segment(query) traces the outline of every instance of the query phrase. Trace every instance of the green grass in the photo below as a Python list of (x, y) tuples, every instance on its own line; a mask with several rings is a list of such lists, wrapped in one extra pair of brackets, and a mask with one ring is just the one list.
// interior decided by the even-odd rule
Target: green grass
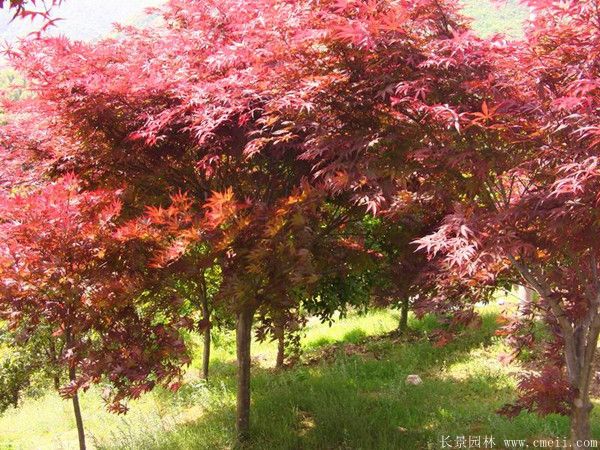
[[(272, 343), (255, 344), (253, 351), (255, 364), (252, 385), (252, 440), (247, 447), (256, 449), (437, 449), (441, 435), (494, 435), (497, 440), (568, 436), (568, 423), (565, 417), (553, 416), (542, 418), (532, 414), (522, 414), (512, 421), (495, 414), (495, 410), (514, 397), (516, 367), (499, 364), (498, 356), (507, 349), (493, 334), (496, 325), (494, 311), (487, 308), (482, 329), (468, 331), (462, 338), (440, 349), (428, 343), (427, 335), (435, 325), (431, 319), (410, 322), (417, 335), (413, 342), (404, 342), (388, 334), (397, 324), (397, 315), (384, 311), (337, 320), (332, 327), (314, 322), (310, 323), (302, 346), (306, 349), (304, 363), (282, 372), (272, 370), (275, 348)], [(198, 354), (187, 375), (187, 382), (177, 394), (158, 390), (131, 404), (131, 411), (125, 417), (105, 413), (97, 390), (83, 394), (83, 409), (90, 442), (100, 449), (224, 449), (233, 447), (235, 394), (235, 370), (233, 334), (218, 335), (212, 362), (212, 379), (209, 386), (197, 378)], [(76, 437), (69, 403), (50, 393), (40, 398), (26, 400), (23, 405), (0, 418), (0, 449), (76, 449)], [(409, 387), (404, 383), (407, 374), (420, 374), (423, 385)], [(600, 415), (595, 411), (595, 435), (600, 434)]]

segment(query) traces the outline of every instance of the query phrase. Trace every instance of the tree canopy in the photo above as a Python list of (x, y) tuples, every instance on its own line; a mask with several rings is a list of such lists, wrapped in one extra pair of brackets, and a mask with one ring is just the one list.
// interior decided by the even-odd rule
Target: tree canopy
[[(547, 370), (520, 383), (521, 399), (503, 410), (512, 415), (523, 409), (571, 414), (573, 440), (589, 439), (590, 384), (600, 331), (600, 286), (596, 229), (598, 225), (598, 41), (600, 24), (598, 0), (524, 1), (533, 11), (523, 39), (479, 38), (454, 0), (302, 0), (218, 0), (196, 1), (172, 0), (159, 11), (163, 21), (145, 28), (121, 27), (117, 36), (92, 43), (45, 37), (27, 40), (9, 55), (14, 68), (25, 77), (31, 98), (4, 101), (8, 120), (1, 133), (4, 253), (5, 290), (0, 293), (0, 312), (16, 327), (49, 325), (53, 337), (66, 336), (62, 360), (80, 371), (72, 380), (70, 394), (105, 375), (117, 390), (117, 400), (148, 390), (159, 380), (173, 381), (187, 360), (180, 333), (194, 326), (189, 309), (169, 281), (197, 276), (218, 265), (221, 277), (212, 299), (238, 318), (238, 429), (241, 439), (249, 433), (250, 338), (253, 321), (259, 318), (259, 335), (297, 318), (303, 308), (324, 318), (353, 297), (329, 295), (345, 283), (381, 297), (407, 297), (418, 312), (443, 314), (454, 327), (475, 321), (475, 303), (488, 300), (495, 289), (510, 284), (523, 284), (539, 293), (504, 330), (518, 346), (532, 343), (530, 321), (541, 317), (549, 330)], [(3, 2), (19, 15), (27, 15), (26, 2)], [(127, 372), (123, 359), (125, 352), (137, 369)], [(450, 329), (437, 342), (442, 345), (452, 338)], [(373, 283), (373, 274), (389, 281)]]

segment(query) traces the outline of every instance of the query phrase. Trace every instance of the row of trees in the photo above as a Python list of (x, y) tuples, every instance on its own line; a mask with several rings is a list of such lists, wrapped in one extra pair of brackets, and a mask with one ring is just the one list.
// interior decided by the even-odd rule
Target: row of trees
[[(448, 320), (448, 332), (474, 319), (474, 305), (504, 285), (522, 284), (538, 292), (504, 328), (517, 349), (534, 343), (531, 322), (543, 320), (549, 329), (545, 371), (522, 381), (519, 400), (504, 411), (514, 415), (523, 409), (570, 414), (574, 448), (583, 448), (590, 437), (590, 386), (600, 330), (600, 280), (598, 276), (598, 133), (600, 1), (528, 0), (533, 13), (523, 40), (475, 37), (454, 0), (391, 1), (173, 0), (156, 12), (163, 20), (149, 28), (120, 27), (117, 37), (89, 44), (58, 38), (29, 39), (8, 55), (33, 95), (18, 101), (4, 101), (8, 119), (1, 132), (0, 313), (16, 343), (38, 342), (61, 383), (60, 368), (65, 366), (68, 380), (60, 392), (73, 399), (82, 449), (85, 441), (76, 392), (102, 382), (112, 410), (125, 411), (124, 402), (162, 383), (176, 390), (183, 366), (189, 362), (181, 333), (185, 330), (202, 331), (206, 337), (204, 374), (207, 378), (211, 325), (215, 318), (236, 322), (238, 373), (237, 429), (240, 440), (248, 437), (250, 404), (250, 345), (253, 326), (260, 336), (278, 338), (282, 365), (285, 332), (299, 327), (308, 313), (328, 320), (335, 311), (356, 303), (398, 304), (403, 310), (402, 327), (409, 307), (421, 314), (432, 312)], [(10, 2), (17, 14), (27, 13), (27, 2)]]

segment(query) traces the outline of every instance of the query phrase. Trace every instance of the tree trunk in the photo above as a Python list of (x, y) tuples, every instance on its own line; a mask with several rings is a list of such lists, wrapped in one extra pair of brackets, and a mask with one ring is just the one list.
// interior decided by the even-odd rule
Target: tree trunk
[(254, 311), (250, 308), (246, 308), (238, 314), (237, 321), (236, 341), (237, 351), (237, 363), (238, 367), (237, 376), (237, 398), (236, 425), (238, 442), (242, 443), (247, 440), (249, 436), (250, 414), (250, 390), (251, 368), (251, 348), (252, 326)]
[(210, 353), (211, 349), (211, 330), (209, 325), (204, 331), (203, 335), (204, 335), (203, 339), (204, 341), (202, 361), (202, 378), (207, 381), (209, 377)]
[(404, 335), (408, 330), (408, 324), (409, 302), (409, 298), (407, 297), (402, 300), (400, 320), (398, 330), (400, 334)]
[[(589, 441), (591, 440), (590, 413), (593, 407), (590, 401), (583, 396), (584, 398), (579, 397), (575, 399), (571, 416), (571, 432), (572, 448), (577, 449), (586, 449), (591, 448), (589, 445)], [(588, 441), (587, 446), (585, 441)]]
[[(82, 416), (79, 401), (78, 393), (76, 392), (72, 397), (72, 401), (78, 435), (79, 445), (80, 450), (85, 450), (86, 448), (85, 435)], [(65, 339), (63, 348), (60, 352), (66, 348), (68, 351), (72, 346), (72, 340), (71, 331), (68, 326), (65, 331)], [(76, 370), (74, 366), (69, 365), (68, 372), (69, 381), (72, 383), (76, 381)]]
[(277, 326), (275, 330), (276, 335), (278, 344), (277, 351), (276, 364), (276, 368), (279, 369), (283, 368), (285, 360), (285, 335), (283, 326)]
[(58, 354), (54, 340), (50, 340), (49, 345), (47, 349), (47, 354), (52, 365), (52, 369), (54, 373), (52, 375), (53, 384), (56, 391), (58, 392), (60, 388), (60, 376), (58, 370), (59, 365), (58, 358), (59, 360)]
[(590, 389), (593, 371), (593, 364), (598, 343), (598, 336), (600, 332), (600, 316), (590, 317), (590, 324), (586, 326), (582, 325), (575, 327), (572, 334), (565, 340), (565, 356), (570, 384), (576, 392), (576, 396), (572, 404), (571, 417), (571, 436), (572, 448), (579, 449), (586, 449), (591, 448), (590, 443), (591, 437), (590, 414), (593, 406), (590, 400)]
[[(78, 433), (79, 445), (80, 450), (85, 450), (86, 448), (85, 435), (83, 423), (79, 401), (78, 394), (76, 393), (72, 396), (72, 400), (77, 429)], [(69, 377), (70, 381), (74, 382), (76, 378), (75, 369), (71, 367), (69, 369)]]
[(202, 373), (201, 375), (204, 380), (208, 381), (209, 373), (210, 356), (211, 346), (211, 336), (210, 313), (210, 309), (208, 303), (208, 299), (207, 295), (206, 284), (203, 279), (202, 304), (202, 311), (204, 320), (207, 321), (207, 325), (203, 333), (204, 341), (203, 353), (202, 360)]
[(53, 375), (53, 382), (55, 390), (58, 391), (60, 390), (60, 377), (57, 375)]
[(519, 303), (522, 305), (529, 305), (533, 301), (534, 295), (534, 291), (528, 287), (526, 286), (520, 285), (518, 288), (519, 299)]
[(589, 306), (587, 316), (579, 319), (576, 323), (572, 323), (560, 302), (556, 297), (550, 285), (534, 271), (513, 256), (509, 255), (509, 259), (530, 287), (534, 288), (538, 295), (547, 302), (554, 317), (559, 325), (564, 343), (564, 354), (569, 382), (576, 393), (576, 397), (571, 406), (571, 438), (572, 448), (581, 449), (591, 448), (588, 442), (591, 438), (590, 415), (592, 405), (589, 398), (594, 359), (597, 352), (598, 341), (600, 334), (600, 279), (596, 255), (592, 253), (589, 261), (592, 277), (592, 283), (589, 290)]

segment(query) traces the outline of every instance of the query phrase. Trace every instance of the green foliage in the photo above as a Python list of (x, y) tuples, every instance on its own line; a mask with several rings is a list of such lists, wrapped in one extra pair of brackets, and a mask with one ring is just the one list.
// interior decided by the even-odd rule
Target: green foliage
[(51, 340), (48, 333), (42, 332), (27, 342), (19, 341), (18, 332), (9, 332), (0, 323), (0, 414), (12, 407), (17, 407), (26, 398), (32, 398), (48, 389), (50, 379), (54, 378), (59, 379), (59, 370), (51, 361)]
[(501, 33), (511, 37), (520, 37), (523, 33), (523, 24), (528, 14), (527, 8), (520, 3), (519, 0), (505, 0), (497, 5), (495, 5), (489, 0), (462, 0), (464, 7), (463, 14), (474, 18), (473, 27), (475, 31), (484, 37), (492, 35), (496, 33)]
[(7, 410), (10, 406), (16, 407), (21, 397), (21, 393), (29, 386), (31, 377), (30, 361), (18, 354), (10, 354), (0, 361), (0, 412)]
[(7, 68), (3, 69), (0, 68), (0, 92), (4, 93), (8, 93), (8, 98), (11, 100), (17, 100), (23, 98), (27, 95), (26, 90), (22, 87), (23, 81), (15, 71)]

